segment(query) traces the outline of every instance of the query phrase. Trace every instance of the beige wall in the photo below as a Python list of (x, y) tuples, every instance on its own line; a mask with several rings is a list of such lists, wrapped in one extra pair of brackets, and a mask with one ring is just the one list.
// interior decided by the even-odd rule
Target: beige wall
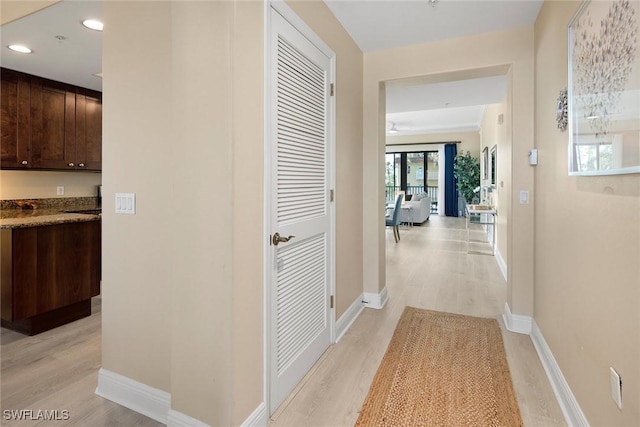
[[(255, 225), (255, 212), (242, 208), (247, 202), (235, 203), (247, 185), (233, 179), (238, 174), (251, 177), (253, 200), (261, 203), (261, 159), (248, 163), (242, 155), (249, 149), (262, 151), (262, 104), (254, 102), (256, 93), (262, 93), (262, 4), (254, 1), (237, 7), (235, 2), (115, 2), (105, 4), (104, 83), (105, 192), (126, 191), (137, 192), (137, 214), (133, 216), (104, 215), (103, 255), (103, 367), (170, 393), (173, 409), (212, 425), (240, 424), (262, 401), (262, 283), (261, 220)], [(242, 131), (234, 119), (248, 119), (256, 127)], [(252, 98), (247, 98), (246, 87), (233, 91), (234, 84), (248, 84)], [(238, 251), (243, 251), (242, 261), (253, 266), (233, 261)], [(248, 67), (232, 76), (234, 66)], [(237, 46), (248, 49), (238, 55)], [(240, 27), (244, 35), (235, 34)], [(236, 148), (241, 160), (234, 156)]]
[(234, 241), (233, 260), (233, 343), (234, 347), (233, 364), (233, 424), (240, 424), (254, 411), (263, 398), (263, 297), (263, 244), (267, 231), (263, 229), (262, 217), (256, 218), (256, 210), (247, 208), (247, 195), (251, 195), (257, 206), (263, 206), (262, 178), (264, 174), (263, 157), (255, 154), (263, 152), (264, 107), (262, 102), (255, 102), (256, 94), (262, 94), (264, 77), (263, 61), (264, 5), (257, 0), (236, 2), (232, 85), (234, 89), (233, 124), (234, 139), (233, 154), (233, 201), (234, 205), (233, 224)]
[[(512, 120), (511, 137), (514, 143), (509, 161), (513, 163), (513, 174), (507, 178), (511, 180), (513, 195), (520, 189), (533, 191), (533, 171), (528, 166), (526, 153), (533, 147), (533, 27), (527, 26), (500, 32), (490, 33), (370, 53), (365, 54), (364, 69), (364, 152), (363, 167), (364, 179), (363, 204), (365, 215), (363, 225), (363, 261), (366, 268), (363, 274), (365, 291), (378, 293), (385, 285), (385, 245), (383, 221), (384, 217), (384, 164), (385, 138), (383, 129), (384, 91), (384, 81), (427, 76), (466, 75), (465, 79), (487, 75), (488, 71), (494, 75), (507, 73), (509, 85), (508, 91), (512, 96)], [(516, 205), (512, 202), (507, 219), (510, 229), (508, 233), (509, 291), (507, 299), (512, 311), (522, 315), (533, 315), (533, 202), (527, 205)]]
[(362, 225), (363, 209), (361, 199), (363, 193), (362, 180), (363, 155), (362, 138), (362, 86), (363, 54), (330, 11), (322, 1), (287, 1), (288, 4), (336, 54), (336, 113), (337, 117), (336, 130), (336, 237), (336, 320), (340, 317), (362, 292)]
[[(103, 255), (103, 367), (171, 394), (172, 409), (212, 425), (239, 425), (263, 400), (263, 244), (265, 235), (260, 208), (263, 204), (263, 155), (264, 3), (260, 1), (106, 2), (103, 55), (104, 83), (104, 185), (106, 196), (116, 191), (137, 192), (137, 214), (133, 216), (109, 214), (113, 206), (105, 208)], [(361, 226), (362, 156), (362, 54), (321, 1), (291, 5), (337, 54), (337, 284), (338, 318), (362, 292)]]
[[(566, 35), (568, 22), (579, 5), (577, 1), (546, 1), (535, 24), (536, 74), (536, 145), (539, 150), (539, 165), (535, 167), (535, 182), (537, 198), (535, 216), (535, 319), (590, 424), (596, 426), (640, 426), (640, 175), (628, 175), (593, 177), (569, 177), (567, 172), (568, 132), (558, 131), (555, 121), (555, 106), (559, 91), (567, 86), (567, 60)], [(621, 374), (623, 383), (623, 410), (618, 410), (609, 394), (609, 367), (613, 367)]]
[[(102, 178), (101, 173), (75, 172), (24, 171), (1, 170), (0, 173), (0, 199), (5, 200), (33, 198), (79, 197), (97, 195), (97, 186), (101, 184)], [(57, 186), (64, 186), (65, 194), (62, 196), (57, 196)]]
[(31, 14), (59, 2), (60, 0), (28, 0), (30, 1), (21, 0), (17, 1), (13, 0), (3, 0), (0, 4), (0, 26)]
[[(502, 103), (487, 105), (485, 109), (481, 125), (480, 138), (480, 144), (481, 150), (487, 147), (490, 162), (491, 149), (495, 146), (497, 155), (497, 169), (496, 184), (490, 195), (490, 203), (495, 206), (498, 213), (496, 217), (496, 256), (508, 265), (507, 238), (507, 220), (511, 202), (510, 184), (511, 170), (511, 161), (510, 157), (512, 140), (511, 142), (507, 100)], [(481, 173), (481, 186), (491, 186), (491, 178), (488, 172), (488, 178), (484, 180)], [(498, 119), (501, 114), (503, 118), (502, 124)]]
[[(175, 210), (172, 199), (174, 190), (172, 177), (175, 166), (172, 161), (171, 32), (171, 2), (105, 2), (103, 9), (105, 28), (103, 39), (103, 199), (102, 339), (102, 367), (153, 387), (167, 391), (171, 390), (171, 321), (173, 317), (170, 303), (173, 248), (172, 235), (177, 224), (172, 221)], [(115, 192), (136, 192), (136, 215), (115, 215), (113, 196)]]

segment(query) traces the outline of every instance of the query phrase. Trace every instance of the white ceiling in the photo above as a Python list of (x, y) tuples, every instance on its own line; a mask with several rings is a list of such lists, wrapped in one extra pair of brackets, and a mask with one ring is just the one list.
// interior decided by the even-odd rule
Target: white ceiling
[(506, 94), (506, 75), (499, 76), (460, 80), (440, 83), (424, 84), (418, 83), (411, 85), (401, 82), (391, 82), (386, 85), (387, 130), (394, 124), (399, 135), (478, 131), (483, 114), (485, 105), (502, 102)]
[(433, 4), (426, 0), (324, 0), (327, 5), (358, 45), (363, 52), (368, 52), (483, 33), (503, 30), (520, 26), (533, 24), (544, 0), (503, 0), (499, 1), (477, 0), (440, 0)]
[[(433, 6), (426, 0), (324, 0), (361, 49), (366, 52), (499, 30), (534, 23), (543, 0), (474, 1), (440, 0)], [(101, 33), (85, 29), (80, 22), (88, 18), (101, 19), (101, 1), (72, 1), (66, 0), (1, 27), (0, 63), (4, 67), (96, 90), (102, 90), (102, 79), (94, 75), (101, 72), (101, 60), (102, 50)], [(461, 80), (438, 83), (410, 82), (390, 83), (387, 87), (388, 129), (394, 122), (402, 134), (478, 130), (485, 104), (502, 102), (507, 88), (504, 75), (471, 80)], [(18, 54), (5, 47), (13, 43), (27, 44), (35, 51), (29, 55)], [(64, 36), (61, 42), (55, 36)]]
[[(89, 30), (80, 23), (86, 19), (101, 19), (101, 1), (63, 1), (20, 19), (3, 25), (0, 29), (1, 38), (0, 61), (3, 67), (95, 90), (102, 91), (102, 79), (93, 75), (102, 71), (102, 37), (100, 32)], [(6, 46), (13, 44), (25, 44), (32, 49), (33, 53), (26, 55), (11, 51)], [(55, 36), (63, 36), (65, 40), (60, 40)]]
[[(508, 29), (534, 23), (542, 4), (542, 0), (507, 0), (500, 1), (470, 0), (439, 0), (433, 5), (427, 0), (323, 0), (363, 52), (370, 52)], [(394, 124), (399, 135), (412, 134), (478, 131), (485, 105), (502, 102), (506, 93), (506, 76), (500, 76), (470, 80), (461, 80), (438, 84), (418, 83), (396, 86), (387, 83), (387, 130)]]

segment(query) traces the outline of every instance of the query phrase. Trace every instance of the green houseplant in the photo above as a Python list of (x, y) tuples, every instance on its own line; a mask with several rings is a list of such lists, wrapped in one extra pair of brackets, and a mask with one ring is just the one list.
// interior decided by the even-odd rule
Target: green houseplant
[(459, 154), (455, 157), (454, 166), (454, 175), (457, 181), (457, 185), (460, 196), (464, 197), (467, 203), (471, 203), (474, 197), (474, 191), (480, 184), (480, 161), (471, 155), (470, 151), (467, 151), (466, 154)]

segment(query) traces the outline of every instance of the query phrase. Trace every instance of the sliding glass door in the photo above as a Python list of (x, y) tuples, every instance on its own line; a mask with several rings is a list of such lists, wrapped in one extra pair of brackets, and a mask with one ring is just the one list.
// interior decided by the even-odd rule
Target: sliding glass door
[(385, 162), (386, 164), (386, 198), (388, 202), (393, 202), (397, 191), (405, 191), (405, 195), (412, 195), (427, 192), (436, 209), (437, 205), (438, 174), (439, 160), (437, 151), (417, 151), (415, 152), (387, 153)]

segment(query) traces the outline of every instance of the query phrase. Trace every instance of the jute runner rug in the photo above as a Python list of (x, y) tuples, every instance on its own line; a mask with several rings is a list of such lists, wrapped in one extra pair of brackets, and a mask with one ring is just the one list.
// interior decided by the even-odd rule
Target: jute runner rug
[(499, 325), (495, 319), (478, 318), (406, 307), (400, 319), (388, 348), (374, 379), (355, 426), (523, 426), (512, 384)]

